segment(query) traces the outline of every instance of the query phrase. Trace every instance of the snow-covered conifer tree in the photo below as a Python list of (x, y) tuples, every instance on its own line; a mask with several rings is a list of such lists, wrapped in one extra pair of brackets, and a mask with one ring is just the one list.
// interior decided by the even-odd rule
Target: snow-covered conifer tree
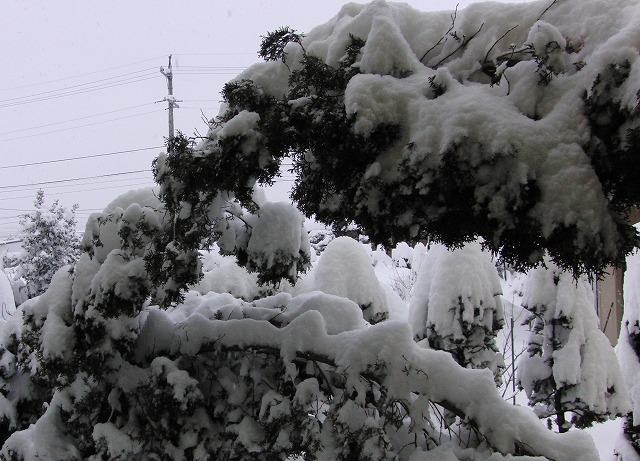
[(35, 210), (22, 216), (20, 222), (21, 226), (22, 250), (19, 256), (19, 268), (16, 273), (16, 277), (24, 279), (26, 283), (24, 287), (29, 298), (42, 294), (47, 288), (55, 272), (61, 267), (75, 262), (79, 256), (79, 240), (76, 234), (76, 223), (75, 212), (77, 205), (68, 210), (60, 206), (57, 200), (47, 209), (44, 200), (44, 192), (39, 189), (34, 202)]
[(627, 390), (613, 348), (603, 332), (599, 329), (592, 290), (587, 280), (583, 278), (576, 280), (571, 274), (561, 270), (550, 262), (547, 268), (538, 268), (529, 272), (524, 288), (523, 306), (531, 312), (527, 321), (532, 325), (526, 355), (520, 359), (518, 385), (525, 390), (530, 404), (541, 418), (548, 418), (549, 427), (553, 422), (559, 432), (565, 432), (573, 426), (584, 428), (598, 422), (626, 414), (629, 407)]
[(546, 254), (561, 267), (576, 273), (602, 270), (610, 263), (620, 263), (640, 241), (634, 228), (624, 221), (630, 205), (640, 203), (637, 151), (640, 145), (639, 81), (634, 77), (637, 55), (631, 38), (636, 2), (623, 0), (605, 14), (597, 6), (579, 7), (572, 1), (493, 6), (477, 3), (453, 15), (447, 12), (420, 14), (409, 6), (377, 1), (367, 5), (344, 7), (333, 20), (303, 36), (286, 27), (266, 36), (259, 53), (266, 61), (254, 65), (224, 87), (223, 96), (226, 104), (198, 149), (205, 154), (192, 161), (207, 171), (209, 184), (217, 190), (233, 190), (242, 202), (255, 182), (273, 180), (283, 159), (291, 161), (297, 177), (291, 194), (304, 214), (343, 230), (353, 223), (377, 245), (431, 240), (455, 246), (482, 236), (484, 244), (519, 269), (537, 265)]
[[(537, 459), (594, 461), (599, 458), (591, 437), (578, 430), (560, 434), (547, 430), (531, 410), (503, 402), (488, 371), (463, 368), (446, 352), (420, 347), (406, 322), (366, 323), (356, 301), (316, 291), (295, 297), (284, 293), (247, 302), (226, 294), (188, 292), (201, 276), (200, 248), (215, 241), (247, 267), (272, 278), (297, 278), (306, 258), (300, 214), (277, 204), (270, 210), (254, 198), (254, 185), (273, 181), (288, 156), (297, 177), (292, 196), (303, 213), (342, 230), (354, 223), (377, 244), (431, 239), (455, 246), (483, 236), (485, 245), (520, 266), (536, 265), (547, 251), (562, 266), (578, 272), (620, 261), (638, 242), (637, 233), (624, 222), (628, 206), (640, 202), (637, 151), (639, 146), (637, 19), (640, 8), (634, 0), (601, 3), (572, 0), (505, 5), (480, 4), (459, 12), (420, 13), (408, 6), (378, 0), (368, 4), (349, 3), (332, 20), (303, 37), (286, 27), (266, 36), (259, 54), (267, 61), (252, 66), (223, 88), (224, 108), (198, 146), (177, 135), (153, 166), (159, 190), (128, 194), (88, 220), (81, 257), (73, 273), (58, 271), (45, 295), (21, 305), (22, 320), (0, 330), (0, 423), (3, 458), (14, 460), (55, 459), (165, 459), (268, 460), (300, 457), (321, 460), (489, 460)], [(433, 425), (433, 408), (443, 408), (466, 421), (464, 438)], [(271, 217), (288, 220), (270, 259), (264, 239)]]
[(410, 300), (410, 320), (415, 339), (419, 341), (425, 338), (432, 349), (448, 351), (461, 366), (469, 368), (488, 368), (493, 372), (496, 383), (501, 384), (501, 373), (504, 369), (504, 361), (496, 343), (497, 332), (504, 325), (504, 316), (500, 297), (502, 291), (498, 274), (490, 255), (482, 250), (479, 243), (470, 243), (459, 249), (449, 250), (442, 245), (432, 245), (423, 257)]

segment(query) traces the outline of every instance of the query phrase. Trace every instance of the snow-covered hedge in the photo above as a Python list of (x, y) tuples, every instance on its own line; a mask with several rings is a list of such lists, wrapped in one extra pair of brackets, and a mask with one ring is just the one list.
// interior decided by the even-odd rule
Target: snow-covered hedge
[[(285, 293), (248, 303), (228, 295), (188, 293), (183, 304), (166, 310), (140, 303), (137, 315), (101, 316), (102, 301), (95, 299), (81, 308), (72, 304), (81, 289), (94, 290), (62, 269), (45, 295), (22, 306), (26, 324), (12, 323), (3, 330), (2, 407), (5, 434), (13, 433), (3, 444), (2, 453), (7, 459), (134, 459), (139, 456), (174, 459), (260, 459), (298, 455), (332, 459), (431, 459), (430, 451), (461, 454), (473, 447), (478, 459), (503, 460), (502, 453), (538, 455), (568, 461), (598, 459), (590, 437), (578, 432), (561, 435), (548, 431), (531, 411), (507, 403), (498, 395), (491, 372), (461, 369), (448, 353), (423, 349), (413, 341), (411, 329), (407, 323), (389, 321), (371, 326), (365, 322), (359, 305), (346, 299), (317, 292), (293, 298)], [(466, 448), (462, 448), (431, 422), (440, 406), (467, 421)], [(129, 283), (132, 273), (123, 269), (119, 277)], [(100, 279), (109, 257), (93, 277)]]
[[(524, 454), (569, 461), (598, 459), (592, 439), (579, 432), (560, 435), (548, 431), (531, 411), (505, 403), (497, 392), (491, 372), (484, 370), (468, 370), (458, 366), (449, 353), (425, 349), (414, 341), (410, 326), (405, 321), (383, 321), (373, 326), (364, 319), (362, 306), (347, 298), (315, 291), (297, 296), (282, 293), (248, 302), (227, 294), (186, 292), (182, 303), (164, 309), (148, 302), (153, 292), (144, 252), (151, 248), (146, 236), (169, 223), (151, 191), (136, 191), (123, 196), (88, 221), (84, 253), (72, 272), (62, 267), (44, 295), (24, 303), (0, 332), (0, 432), (4, 441), (0, 454), (7, 459), (27, 460), (124, 459), (283, 459), (290, 456), (329, 460), (372, 459), (427, 460), (436, 455), (498, 460)], [(444, 409), (466, 421), (455, 433), (435, 423)]]

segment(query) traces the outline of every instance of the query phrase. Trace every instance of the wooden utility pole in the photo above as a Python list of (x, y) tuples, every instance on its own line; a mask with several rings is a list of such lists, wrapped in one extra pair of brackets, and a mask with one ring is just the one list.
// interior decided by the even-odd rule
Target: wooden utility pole
[(174, 107), (179, 108), (178, 102), (175, 98), (173, 94), (173, 88), (172, 59), (172, 55), (169, 55), (169, 59), (168, 68), (165, 70), (162, 66), (159, 71), (165, 76), (167, 80), (168, 94), (162, 101), (167, 101), (168, 105), (169, 117), (169, 140), (173, 139), (174, 135), (174, 122), (173, 111)]

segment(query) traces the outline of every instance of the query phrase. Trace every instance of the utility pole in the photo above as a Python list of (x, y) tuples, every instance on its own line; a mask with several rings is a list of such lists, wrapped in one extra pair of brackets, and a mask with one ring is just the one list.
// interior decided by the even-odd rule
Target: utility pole
[[(159, 71), (166, 77), (167, 81), (168, 95), (162, 100), (168, 102), (169, 122), (169, 141), (173, 140), (174, 136), (174, 122), (173, 111), (174, 107), (179, 107), (173, 93), (173, 85), (172, 62), (171, 64), (172, 55), (169, 55), (168, 69), (166, 71), (162, 66)], [(173, 240), (176, 240), (176, 216), (173, 212), (171, 217), (173, 225)], [(172, 143), (168, 143), (168, 148), (167, 153), (171, 153), (169, 150)]]
[(169, 120), (169, 140), (173, 139), (174, 135), (174, 122), (173, 111), (174, 107), (179, 108), (178, 102), (175, 98), (173, 94), (173, 82), (172, 65), (171, 61), (172, 59), (172, 55), (169, 55), (169, 61), (167, 71), (162, 66), (159, 71), (167, 78), (168, 95), (162, 100), (168, 102)]

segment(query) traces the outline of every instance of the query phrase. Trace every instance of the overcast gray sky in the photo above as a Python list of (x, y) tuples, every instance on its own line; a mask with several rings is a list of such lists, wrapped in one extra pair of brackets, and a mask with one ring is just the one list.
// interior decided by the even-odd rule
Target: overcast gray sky
[[(175, 127), (190, 135), (197, 130), (203, 135), (207, 130), (201, 114), (209, 118), (217, 114), (222, 85), (258, 59), (256, 52), (262, 35), (283, 25), (305, 32), (333, 17), (345, 2), (341, 0), (302, 0), (268, 1), (249, 0), (147, 1), (24, 1), (4, 0), (2, 4), (3, 22), (1, 33), (3, 71), (0, 80), (0, 241), (19, 232), (18, 215), (31, 210), (37, 189), (43, 187), (48, 205), (57, 198), (64, 207), (79, 204), (78, 219), (83, 224), (90, 212), (100, 210), (121, 192), (153, 184), (150, 163), (161, 149), (168, 130), (166, 103), (160, 102), (167, 94), (166, 80), (159, 70), (173, 53), (175, 97), (183, 101), (175, 112)], [(413, 0), (408, 2), (420, 10), (453, 10), (458, 2), (461, 8), (472, 2), (451, 0)], [(59, 160), (86, 157), (70, 161)]]

